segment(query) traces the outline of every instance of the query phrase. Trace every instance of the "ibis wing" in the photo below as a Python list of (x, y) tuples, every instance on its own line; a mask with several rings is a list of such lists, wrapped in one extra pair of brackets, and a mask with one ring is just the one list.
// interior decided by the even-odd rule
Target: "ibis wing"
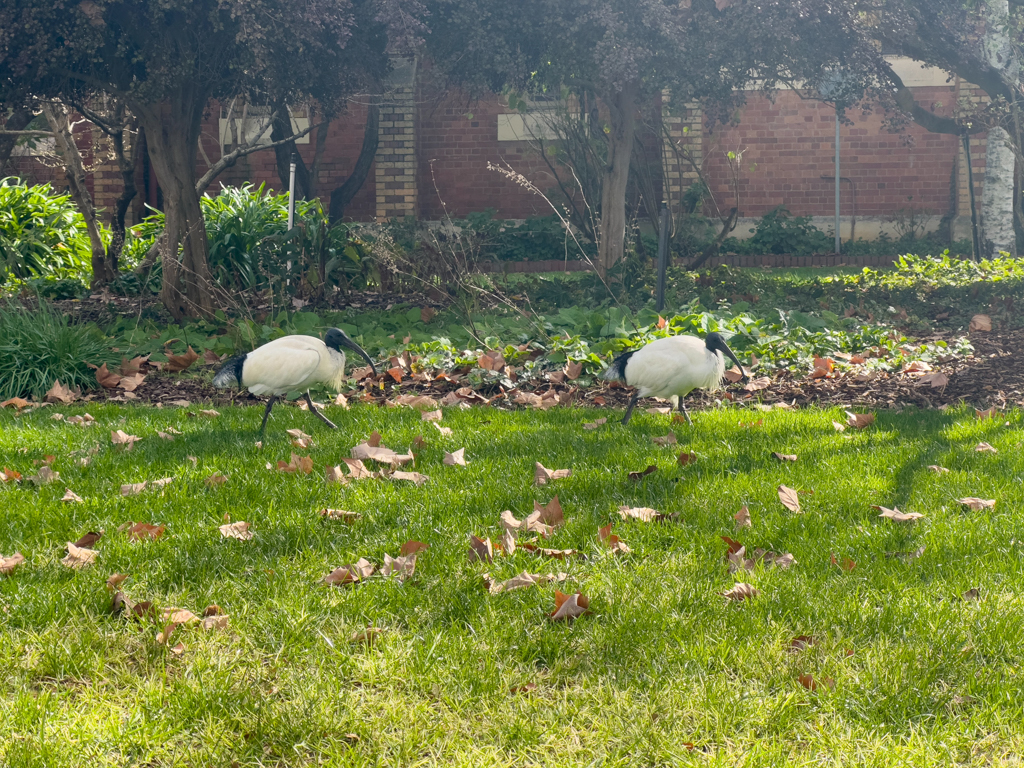
[(269, 344), (249, 353), (244, 367), (242, 384), (254, 394), (283, 394), (291, 390), (304, 388), (308, 379), (316, 371), (321, 361), (321, 353), (315, 349)]
[(642, 396), (656, 396), (660, 397), (683, 396), (696, 387), (706, 386), (706, 381), (715, 375), (709, 366), (710, 361), (702, 342), (694, 337), (678, 336), (659, 339), (638, 350), (628, 361), (626, 368), (626, 380), (629, 385), (637, 387)]

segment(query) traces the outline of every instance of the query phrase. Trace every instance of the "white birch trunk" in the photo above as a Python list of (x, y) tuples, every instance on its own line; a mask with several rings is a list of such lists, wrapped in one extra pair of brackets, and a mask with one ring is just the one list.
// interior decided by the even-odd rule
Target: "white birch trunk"
[[(988, 132), (981, 218), (983, 254), (987, 256), (1005, 252), (1016, 255), (1016, 240), (1014, 228), (1014, 182), (1015, 156), (1010, 144), (1009, 134), (1003, 128), (994, 128)], [(1015, 88), (1019, 79), (1020, 65), (1013, 51), (1006, 29), (1009, 12), (1009, 0), (985, 0), (987, 27), (982, 45), (986, 61), (1001, 73), (1001, 77)]]

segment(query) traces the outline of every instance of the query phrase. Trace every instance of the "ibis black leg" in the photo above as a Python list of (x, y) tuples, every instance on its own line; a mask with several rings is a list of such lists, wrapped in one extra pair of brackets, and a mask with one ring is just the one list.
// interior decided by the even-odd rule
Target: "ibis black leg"
[(692, 421), (684, 403), (684, 397), (680, 396), (678, 399), (678, 409), (682, 412), (685, 417), (686, 421), (688, 425), (692, 426)]
[(332, 429), (337, 429), (337, 426), (319, 411), (315, 406), (307, 390), (304, 396), (307, 404), (312, 412)]
[(264, 434), (268, 418), (272, 408), (277, 398), (277, 395), (270, 397), (266, 407), (259, 434), (261, 439)]
[(628, 424), (633, 410), (639, 398), (639, 392), (637, 389), (628, 404), (626, 412), (622, 421), (623, 426), (624, 425)]

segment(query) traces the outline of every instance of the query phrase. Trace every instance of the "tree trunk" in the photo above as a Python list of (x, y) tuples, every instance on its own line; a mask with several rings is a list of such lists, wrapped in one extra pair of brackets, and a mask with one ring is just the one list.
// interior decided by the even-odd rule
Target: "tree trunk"
[(608, 137), (607, 161), (603, 173), (601, 193), (601, 216), (598, 268), (603, 275), (623, 257), (626, 225), (626, 195), (631, 157), (634, 141), (639, 83), (630, 82), (608, 99), (610, 130)]
[[(13, 111), (3, 125), (5, 131), (20, 131), (25, 129), (34, 117), (32, 110), (24, 107)], [(0, 139), (0, 179), (6, 175), (3, 170), (7, 164), (18, 139), (17, 135), (2, 135)]]
[(125, 126), (123, 111), (120, 116), (122, 129), (111, 136), (114, 152), (122, 178), (122, 191), (115, 203), (110, 222), (111, 232), (111, 240), (107, 250), (107, 261), (110, 272), (116, 278), (119, 272), (119, 262), (125, 240), (125, 220), (130, 204), (137, 194), (135, 179), (135, 172), (141, 153), (140, 149), (143, 144), (143, 130), (139, 127), (131, 139), (130, 149), (126, 153), (124, 138), (125, 132), (135, 121)]
[[(274, 150), (278, 174), (281, 184), (280, 192), (285, 192), (289, 189), (290, 175), (290, 164), (293, 154), (296, 160), (295, 187), (295, 194), (296, 200), (308, 200), (311, 196), (311, 185), (310, 173), (297, 150), (296, 144), (292, 141), (275, 146)], [(291, 119), (286, 103), (282, 101), (277, 101), (272, 105), (273, 118), (271, 134), (271, 142), (279, 142), (293, 135)]]
[(165, 240), (162, 255), (163, 279), (160, 300), (178, 322), (186, 317), (211, 317), (213, 313), (213, 283), (209, 265), (206, 232), (195, 181), (197, 149), (206, 94), (184, 84), (161, 105), (142, 104), (130, 105), (145, 130), (149, 155), (164, 192), (165, 224)]
[[(982, 247), (984, 257), (1004, 251), (1016, 256), (1014, 222), (1014, 183), (1015, 157), (1007, 131), (1002, 128), (993, 128), (987, 133), (986, 162), (982, 200)], [(1020, 67), (1009, 40), (1005, 26), (1009, 17), (1009, 0), (985, 0), (986, 29), (982, 43), (985, 57), (989, 64), (1000, 73), (1001, 78), (1015, 89), (1019, 78)]]
[(106, 261), (106, 253), (97, 222), (96, 212), (90, 195), (86, 186), (86, 174), (81, 156), (74, 138), (66, 107), (60, 104), (48, 104), (43, 107), (43, 112), (54, 135), (57, 150), (62, 160), (71, 195), (84, 219), (90, 243), (93, 277), (90, 286), (95, 289), (113, 280), (115, 276), (108, 272)]
[(330, 196), (329, 211), (329, 220), (332, 226), (341, 221), (347, 207), (366, 180), (376, 154), (379, 140), (378, 136), (379, 128), (379, 106), (372, 102), (368, 107), (362, 147), (352, 172), (341, 185), (333, 190)]

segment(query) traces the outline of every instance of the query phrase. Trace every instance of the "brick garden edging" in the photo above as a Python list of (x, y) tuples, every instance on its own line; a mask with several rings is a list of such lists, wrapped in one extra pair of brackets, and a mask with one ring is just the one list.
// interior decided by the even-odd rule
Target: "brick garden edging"
[[(900, 257), (896, 256), (865, 255), (852, 257), (831, 255), (802, 256), (782, 255), (739, 256), (728, 255), (710, 258), (700, 269), (708, 269), (723, 265), (735, 267), (889, 267)], [(541, 260), (537, 261), (480, 262), (479, 267), (483, 272), (494, 273), (541, 273), (591, 271), (590, 265), (584, 261)]]

